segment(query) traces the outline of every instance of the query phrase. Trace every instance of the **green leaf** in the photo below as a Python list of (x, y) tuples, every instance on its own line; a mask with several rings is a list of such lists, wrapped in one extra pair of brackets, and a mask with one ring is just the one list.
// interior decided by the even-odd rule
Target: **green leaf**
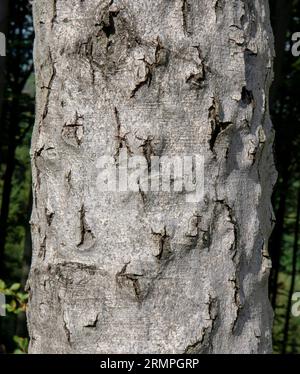
[(10, 304), (6, 304), (6, 308), (7, 312), (13, 312), (14, 310), (14, 309)]
[(23, 352), (23, 351), (19, 349), (15, 349), (13, 353), (16, 354), (25, 354), (25, 352)]
[(16, 294), (16, 295), (18, 299), (22, 302), (26, 301), (28, 298), (28, 294), (23, 293), (19, 292)]
[(3, 291), (5, 290), (6, 286), (6, 285), (4, 281), (0, 279), (0, 290)]
[(21, 284), (19, 283), (14, 283), (10, 288), (11, 291), (15, 291), (19, 290), (19, 289), (21, 286)]
[(13, 291), (12, 291), (9, 289), (5, 289), (4, 292), (5, 295), (10, 296), (14, 294)]
[(28, 345), (29, 343), (28, 338), (23, 338), (18, 336), (14, 336), (13, 339), (16, 344), (18, 348), (18, 349), (15, 350), (14, 353), (18, 353), (18, 354), (22, 353), (26, 353), (28, 350)]

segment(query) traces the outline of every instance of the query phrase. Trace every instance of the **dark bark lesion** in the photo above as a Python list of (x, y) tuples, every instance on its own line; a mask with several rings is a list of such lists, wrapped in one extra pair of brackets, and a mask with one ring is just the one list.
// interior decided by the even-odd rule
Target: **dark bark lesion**
[(158, 254), (154, 257), (156, 257), (158, 261), (166, 260), (170, 257), (172, 253), (171, 248), (171, 244), (170, 242), (171, 238), (169, 234), (167, 233), (167, 229), (165, 225), (162, 232), (156, 232), (151, 229), (151, 232), (153, 236), (157, 238), (158, 242)]
[(90, 322), (83, 326), (86, 328), (96, 328), (99, 321), (99, 312), (94, 319), (92, 319), (94, 320)]
[(62, 130), (61, 134), (63, 139), (66, 143), (75, 147), (80, 147), (82, 143), (84, 134), (84, 126), (83, 122), (84, 118), (81, 114), (80, 116), (76, 110), (75, 116), (75, 120), (70, 123), (65, 123), (62, 129)]
[(207, 305), (208, 320), (209, 322), (207, 326), (205, 326), (201, 329), (201, 333), (198, 339), (194, 342), (188, 345), (184, 350), (183, 354), (195, 354), (210, 353), (213, 349), (213, 334), (217, 331), (217, 327), (216, 323), (219, 317), (219, 300), (216, 296), (213, 297), (209, 292), (208, 296), (208, 300), (205, 304)]
[(136, 301), (141, 302), (143, 299), (143, 295), (139, 279), (141, 278), (139, 277), (143, 277), (143, 274), (129, 273), (127, 272), (127, 268), (130, 263), (131, 262), (127, 262), (122, 268), (121, 271), (116, 274), (116, 281), (119, 287), (122, 288), (125, 286), (128, 286), (128, 281), (131, 285), (133, 289)]
[(182, 26), (184, 34), (186, 34), (188, 37), (190, 34), (188, 22), (188, 17), (191, 10), (191, 6), (188, 0), (182, 0), (181, 8), (182, 18)]
[[(191, 217), (191, 218), (189, 222), (189, 226), (188, 230), (185, 234), (185, 235), (189, 240), (190, 241), (186, 249), (188, 250), (196, 248), (197, 245), (200, 239), (200, 235), (202, 231), (200, 225), (202, 216), (196, 214)], [(204, 245), (204, 240), (203, 243)]]
[(56, 24), (57, 18), (57, 0), (52, 0), (53, 2), (53, 15), (51, 19), (51, 29), (53, 29), (55, 22)]
[(44, 235), (44, 236), (40, 244), (39, 250), (38, 252), (38, 256), (41, 260), (45, 260), (46, 252), (47, 235)]
[(212, 104), (209, 109), (209, 114), (208, 116), (211, 127), (211, 137), (209, 141), (210, 149), (214, 154), (214, 148), (217, 140), (220, 134), (224, 131), (230, 126), (234, 124), (233, 123), (229, 121), (225, 122), (222, 122), (220, 118), (220, 104), (218, 99), (214, 97), (213, 100)]
[(53, 59), (51, 51), (51, 50), (49, 47), (48, 53), (48, 57), (47, 61), (48, 61), (51, 67), (51, 73), (47, 84), (42, 86), (41, 87), (42, 91), (44, 89), (48, 90), (47, 91), (45, 99), (44, 108), (42, 112), (42, 118), (40, 122), (40, 127), (41, 125), (41, 124), (46, 118), (48, 114), (48, 109), (51, 91), (52, 89), (54, 80), (56, 76), (56, 72), (55, 63), (56, 63)]
[(225, 0), (216, 0), (215, 5), (214, 7), (217, 19), (217, 22), (219, 18), (222, 14), (223, 15), (224, 10), (225, 6)]
[(155, 154), (155, 153), (153, 145), (154, 137), (149, 135), (147, 138), (143, 139), (137, 136), (135, 137), (139, 140), (144, 142), (138, 147), (141, 148), (142, 148), (142, 152), (147, 162), (148, 170), (150, 173), (151, 169), (151, 157), (156, 155)]
[(249, 91), (245, 86), (243, 86), (241, 94), (241, 103), (246, 106), (248, 105), (252, 105), (255, 106), (255, 102), (253, 93), (250, 89)]
[(234, 209), (224, 200), (217, 200), (216, 203), (221, 204), (222, 207), (227, 211), (228, 217), (233, 229), (234, 235), (234, 239), (231, 245), (230, 250), (234, 252), (235, 253), (237, 249), (238, 245), (238, 224), (237, 220), (235, 216)]
[(122, 126), (120, 118), (120, 115), (118, 110), (117, 107), (114, 107), (114, 115), (117, 128), (117, 133), (116, 137), (117, 141), (116, 151), (114, 157), (116, 163), (119, 163), (118, 158), (120, 155), (121, 149), (122, 149), (126, 148), (128, 155), (132, 155), (133, 153), (130, 146), (127, 136), (129, 132), (122, 134)]
[(63, 320), (63, 329), (65, 333), (65, 335), (67, 339), (68, 344), (71, 345), (71, 332), (68, 326), (67, 322), (65, 318), (64, 313), (63, 314), (62, 318)]
[(134, 98), (136, 94), (142, 87), (146, 86), (150, 87), (155, 69), (159, 67), (167, 64), (168, 60), (168, 53), (167, 51), (162, 44), (162, 43), (159, 37), (157, 37), (156, 41), (156, 45), (154, 55), (154, 61), (151, 63), (147, 61), (146, 56), (145, 56), (140, 60), (144, 63), (145, 73), (144, 77), (138, 81), (135, 85), (134, 89), (131, 91), (130, 98)]
[(205, 64), (205, 59), (202, 55), (202, 53), (201, 49), (199, 45), (193, 46), (197, 51), (198, 59), (197, 66), (198, 72), (195, 72), (189, 75), (185, 82), (190, 84), (191, 88), (199, 89), (203, 89), (205, 86), (205, 82), (207, 79), (207, 74), (210, 70), (206, 63)]
[(56, 212), (51, 211), (47, 208), (45, 208), (45, 214), (48, 227), (49, 226), (51, 226), (55, 213)]
[(86, 217), (86, 209), (83, 203), (80, 210), (80, 211), (80, 239), (78, 243), (77, 244), (77, 248), (83, 250), (81, 249), (85, 250), (90, 249), (93, 245), (95, 241), (95, 236), (93, 232), (87, 222)]
[(145, 74), (143, 78), (139, 81), (136, 84), (133, 90), (131, 91), (130, 98), (134, 98), (136, 94), (140, 89), (146, 85), (147, 85), (149, 88), (152, 80), (152, 67), (153, 67), (145, 58), (141, 61), (143, 61), (145, 65)]

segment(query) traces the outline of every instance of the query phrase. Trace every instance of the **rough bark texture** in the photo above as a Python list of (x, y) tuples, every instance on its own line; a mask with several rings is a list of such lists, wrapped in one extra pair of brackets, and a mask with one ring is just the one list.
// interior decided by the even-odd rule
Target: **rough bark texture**
[[(269, 116), (268, 93), (272, 75), (273, 40), (270, 26), (267, 0), (39, 0), (33, 2), (36, 34), (35, 59), (37, 86), (37, 112), (32, 144), (34, 207), (31, 221), (34, 251), (29, 286), (30, 291), (29, 324), (31, 353), (265, 353), (271, 351), (271, 334), (272, 314), (267, 294), (269, 268), (268, 243), (272, 222), (271, 192), (276, 176), (272, 154), (273, 131)], [(164, 155), (201, 154), (205, 156), (205, 198), (198, 204), (187, 203), (185, 194), (100, 193), (97, 188), (97, 160), (103, 155), (116, 155), (123, 146), (133, 155)]]

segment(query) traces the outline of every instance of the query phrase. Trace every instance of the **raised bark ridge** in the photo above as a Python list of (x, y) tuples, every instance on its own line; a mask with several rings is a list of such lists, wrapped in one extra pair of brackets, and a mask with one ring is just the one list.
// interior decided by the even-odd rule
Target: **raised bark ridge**
[[(272, 75), (273, 44), (267, 0), (180, 0), (162, 1), (138, 0), (41, 0), (33, 2), (36, 35), (35, 54), (37, 89), (37, 111), (32, 146), (34, 204), (32, 219), (34, 253), (28, 286), (30, 290), (29, 326), (31, 353), (265, 353), (271, 351), (271, 334), (272, 314), (267, 295), (267, 285), (270, 264), (267, 247), (272, 224), (271, 190), (276, 176), (272, 154), (273, 133), (268, 110), (268, 93)], [(129, 155), (142, 155), (148, 163), (151, 156), (198, 154), (205, 155), (205, 197), (199, 204), (186, 203), (185, 194), (129, 193), (99, 193), (97, 186), (97, 160), (104, 155), (116, 156), (125, 148)]]

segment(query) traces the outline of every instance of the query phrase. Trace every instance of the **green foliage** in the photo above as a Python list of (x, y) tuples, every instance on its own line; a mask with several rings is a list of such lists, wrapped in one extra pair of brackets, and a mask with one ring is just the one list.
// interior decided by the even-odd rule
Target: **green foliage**
[[(278, 286), (279, 288), (276, 311), (274, 322), (273, 337), (273, 345), (274, 353), (279, 354), (282, 352), (283, 331), (283, 327), (285, 322), (286, 312), (286, 306), (288, 302), (288, 290), (290, 286), (290, 276), (282, 271), (279, 275), (279, 282)], [(300, 350), (300, 344), (299, 340), (300, 334), (300, 317), (296, 317), (291, 314), (290, 325), (290, 333), (288, 345), (288, 353), (298, 353)], [(300, 277), (298, 277), (296, 284), (295, 291), (300, 290)]]
[[(5, 282), (0, 279), (0, 293), (5, 295), (9, 302), (5, 306), (8, 314), (17, 315), (26, 311), (26, 307), (28, 299), (28, 294), (21, 291), (21, 283), (14, 283), (9, 286), (7, 286)], [(15, 335), (13, 338), (13, 342), (15, 343), (16, 347), (12, 353), (19, 354), (24, 354), (28, 352), (28, 345), (29, 341), (27, 337), (20, 337)]]
[(9, 302), (5, 305), (7, 313), (13, 313), (17, 315), (18, 314), (26, 311), (26, 307), (28, 298), (28, 294), (20, 291), (21, 286), (20, 283), (13, 283), (10, 287), (6, 286), (5, 282), (2, 280), (0, 280), (0, 293), (4, 294), (7, 298)]
[(17, 347), (14, 351), (13, 353), (16, 354), (24, 354), (28, 353), (28, 346), (29, 342), (28, 338), (24, 338), (16, 336), (14, 336), (13, 339), (14, 342), (16, 343)]

